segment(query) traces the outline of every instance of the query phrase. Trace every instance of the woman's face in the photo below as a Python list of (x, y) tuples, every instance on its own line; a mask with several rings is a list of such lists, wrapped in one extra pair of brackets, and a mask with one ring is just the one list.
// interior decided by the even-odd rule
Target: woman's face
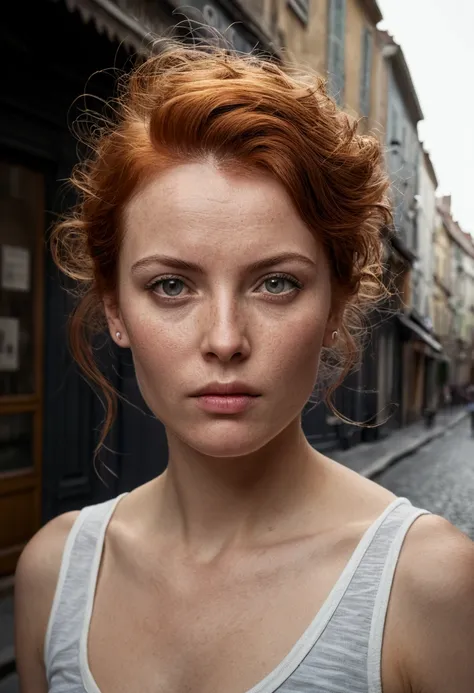
[(205, 455), (220, 457), (237, 456), (255, 452), (296, 420), (314, 388), (322, 345), (331, 343), (331, 332), (337, 327), (331, 315), (330, 267), (320, 244), (299, 217), (282, 185), (263, 173), (248, 174), (224, 173), (211, 163), (192, 163), (176, 167), (153, 179), (128, 205), (124, 214), (124, 239), (120, 256), (117, 309), (106, 308), (112, 336), (119, 345), (131, 348), (138, 382), (145, 401), (171, 434)]

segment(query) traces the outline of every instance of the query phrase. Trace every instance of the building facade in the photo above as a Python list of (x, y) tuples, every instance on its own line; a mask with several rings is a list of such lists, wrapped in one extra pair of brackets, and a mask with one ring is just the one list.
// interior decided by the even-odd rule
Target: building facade
[(452, 355), (451, 338), (454, 321), (453, 296), (453, 282), (451, 256), (451, 243), (450, 238), (438, 207), (435, 212), (435, 227), (433, 238), (434, 261), (433, 266), (433, 290), (432, 297), (434, 330), (436, 335), (443, 347), (443, 351), (446, 357), (439, 379), (439, 403), (443, 401), (441, 394), (444, 389), (449, 386), (451, 374), (451, 361)]
[(473, 292), (474, 244), (471, 236), (463, 231), (453, 217), (451, 211), (451, 196), (445, 196), (438, 200), (438, 208), (443, 237), (448, 239), (443, 245), (449, 244), (449, 250), (445, 259), (450, 277), (450, 284), (452, 288), (452, 293), (448, 300), (450, 315), (449, 333), (446, 338), (446, 350), (450, 358), (449, 383), (454, 392), (460, 393), (465, 386), (471, 382), (472, 373), (473, 327), (474, 329), (472, 300)]
[(376, 0), (326, 0), (322, 2), (311, 2), (307, 0), (289, 0), (282, 2), (267, 2), (268, 9), (273, 8), (272, 19), (269, 23), (273, 28), (273, 34), (279, 37), (280, 45), (284, 47), (284, 57), (301, 65), (306, 65), (328, 79), (329, 90), (340, 106), (355, 116), (363, 118), (361, 128), (382, 131), (384, 119), (384, 104), (380, 102), (381, 86), (382, 46), (375, 26), (383, 19)]
[(436, 220), (436, 191), (438, 184), (434, 168), (428, 153), (423, 148), (419, 161), (416, 228), (417, 226), (417, 258), (412, 268), (411, 277), (411, 307), (412, 317), (426, 332), (433, 341), (411, 339), (413, 351), (416, 353), (414, 374), (415, 382), (410, 394), (412, 397), (409, 418), (413, 420), (421, 417), (425, 411), (436, 409), (438, 400), (439, 365), (444, 359), (443, 349), (434, 346), (435, 342), (442, 347), (434, 334), (433, 295), (433, 273), (434, 257), (433, 238)]
[(442, 358), (442, 346), (434, 334), (430, 299), (432, 267), (432, 254), (431, 243), (434, 221), (436, 176), (428, 155), (424, 153), (418, 138), (417, 127), (423, 115), (405, 58), (402, 50), (387, 32), (380, 32), (386, 68), (387, 100), (386, 140), (387, 150), (387, 166), (392, 182), (391, 188), (397, 249), (404, 256), (405, 262), (401, 270), (400, 312), (397, 317), (398, 329), (393, 331), (394, 350), (399, 356), (397, 378), (402, 385), (398, 420), (401, 426), (413, 422), (435, 407), (437, 362)]
[(429, 154), (423, 149), (419, 161), (419, 169), (418, 178), (419, 182), (417, 204), (418, 250), (418, 260), (413, 270), (412, 284), (413, 288), (413, 306), (429, 323), (433, 323), (433, 304), (432, 297), (433, 293), (434, 253), (433, 239), (436, 225), (436, 191), (439, 183)]

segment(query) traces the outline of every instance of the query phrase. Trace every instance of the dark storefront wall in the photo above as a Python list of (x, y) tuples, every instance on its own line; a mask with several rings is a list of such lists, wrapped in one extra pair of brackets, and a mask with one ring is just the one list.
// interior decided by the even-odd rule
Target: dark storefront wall
[(402, 425), (402, 388), (403, 378), (402, 345), (400, 330), (392, 309), (387, 308), (368, 315), (362, 346), (362, 356), (360, 366), (351, 373), (335, 394), (335, 403), (338, 410), (344, 417), (355, 422), (355, 425), (337, 420), (322, 401), (317, 407), (308, 407), (307, 412), (303, 419), (303, 426), (307, 436), (314, 446), (322, 450), (351, 447), (361, 442), (370, 442), (385, 437)]
[(402, 352), (402, 345), (399, 327), (393, 315), (386, 312), (378, 317), (374, 333), (374, 347), (373, 351), (374, 375), (372, 383), (372, 401), (377, 427), (367, 434), (370, 439), (384, 438), (393, 430), (399, 428), (402, 424), (402, 386), (404, 379)]
[(314, 447), (321, 451), (330, 451), (338, 448), (347, 449), (366, 439), (370, 439), (369, 430), (360, 425), (366, 421), (374, 423), (374, 391), (376, 375), (373, 356), (374, 350), (374, 337), (371, 330), (368, 334), (361, 364), (351, 372), (337, 389), (332, 398), (335, 408), (347, 421), (335, 415), (324, 401), (324, 393), (320, 393), (316, 390), (314, 399), (308, 403), (303, 413), (302, 422), (305, 435)]
[(39, 522), (41, 494), (40, 476), (42, 428), (42, 391), (43, 365), (42, 361), (43, 293), (42, 259), (43, 249), (43, 213), (44, 179), (40, 173), (10, 160), (4, 151), (0, 161), (0, 250), (1, 254), (0, 283), (0, 575), (9, 574), (14, 568), (24, 536), (34, 531)]
[[(63, 3), (44, 1), (28, 5), (28, 13), (21, 3), (9, 6), (2, 19), (1, 34), (2, 65), (10, 65), (3, 75), (0, 97), (0, 165), (8, 163), (38, 180), (42, 188), (37, 215), (45, 237), (40, 239), (38, 256), (43, 273), (44, 298), (36, 319), (42, 325), (35, 339), (35, 353), (41, 353), (40, 367), (43, 390), (37, 417), (39, 434), (29, 432), (26, 443), (31, 449), (31, 469), (22, 470), (39, 501), (25, 523), (24, 500), (0, 472), (0, 516), (8, 515), (8, 524), (12, 529), (0, 537), (2, 551), (12, 544), (21, 546), (41, 523), (62, 512), (102, 500), (134, 487), (159, 473), (165, 467), (167, 452), (163, 428), (148, 412), (137, 390), (128, 354), (114, 351), (109, 341), (104, 338), (108, 375), (129, 404), (120, 403), (117, 422), (107, 443), (113, 452), (104, 449), (96, 463), (97, 473), (92, 463), (93, 453), (104, 412), (99, 399), (80, 375), (68, 352), (66, 323), (72, 308), (71, 299), (63, 288), (45, 242), (47, 231), (58, 214), (74, 201), (63, 185), (76, 161), (76, 143), (68, 128), (75, 115), (73, 101), (86, 90), (106, 98), (112, 93), (114, 80), (110, 73), (97, 74), (87, 83), (91, 74), (127, 63), (131, 58), (118, 45), (99, 35), (92, 24), (84, 25), (77, 14), (70, 14)], [(12, 571), (9, 564), (4, 572)], [(117, 473), (115, 477), (106, 467)]]

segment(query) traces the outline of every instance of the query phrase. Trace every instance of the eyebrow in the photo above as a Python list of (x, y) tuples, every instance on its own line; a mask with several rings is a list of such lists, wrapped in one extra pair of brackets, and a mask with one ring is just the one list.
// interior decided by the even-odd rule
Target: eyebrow
[[(136, 272), (154, 265), (159, 264), (175, 269), (194, 272), (200, 274), (204, 274), (204, 270), (200, 265), (174, 257), (165, 255), (153, 255), (139, 260), (132, 265), (131, 272)], [(297, 261), (303, 263), (312, 267), (316, 267), (316, 263), (307, 256), (293, 252), (283, 252), (251, 263), (248, 268), (252, 272), (268, 268), (277, 265), (286, 261)]]

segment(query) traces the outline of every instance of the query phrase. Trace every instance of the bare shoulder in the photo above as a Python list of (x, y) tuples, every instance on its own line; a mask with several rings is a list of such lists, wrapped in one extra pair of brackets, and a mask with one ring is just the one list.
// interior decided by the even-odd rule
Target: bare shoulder
[(79, 513), (77, 510), (59, 516), (53, 519), (37, 532), (25, 547), (18, 562), (15, 578), (15, 593), (26, 598), (33, 591), (38, 597), (40, 592), (44, 597), (50, 594), (53, 596), (57, 581), (64, 549), (67, 538)]
[(431, 597), (443, 598), (449, 596), (452, 586), (465, 587), (474, 586), (474, 543), (467, 535), (443, 518), (437, 515), (424, 515), (415, 522), (407, 536), (404, 549), (400, 559), (400, 565), (407, 587), (416, 592), (420, 590), (426, 598)]
[[(15, 577), (15, 620), (17, 664), (21, 680), (26, 691), (43, 691), (39, 684), (40, 670), (43, 659), (43, 647), (50, 613), (58, 580), (63, 553), (67, 538), (79, 513), (70, 512), (55, 518), (38, 531), (25, 547), (18, 562)], [(29, 686), (29, 677), (36, 677), (37, 684)]]
[(437, 515), (426, 515), (417, 519), (407, 535), (397, 569), (394, 591), (400, 635), (400, 647), (404, 677), (410, 684), (409, 690), (414, 693), (455, 691), (461, 693), (471, 691), (474, 678), (474, 581), (474, 542), (450, 523)]
[(42, 597), (40, 602), (44, 608), (49, 600), (49, 607), (53, 599), (58, 577), (65, 544), (68, 536), (79, 513), (74, 511), (59, 516), (53, 519), (37, 532), (25, 547), (18, 562), (15, 578), (15, 593), (17, 598), (26, 599)]

